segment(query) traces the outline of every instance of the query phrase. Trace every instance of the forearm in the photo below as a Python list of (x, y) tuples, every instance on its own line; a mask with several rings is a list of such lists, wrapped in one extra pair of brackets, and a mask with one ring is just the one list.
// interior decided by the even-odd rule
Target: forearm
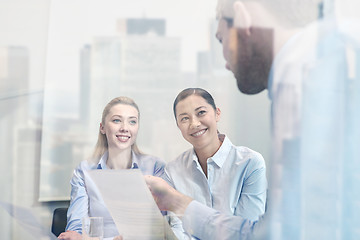
[(173, 212), (178, 215), (183, 215), (185, 212), (188, 206), (193, 200), (193, 199), (173, 189), (173, 190), (171, 193), (171, 201), (169, 201), (169, 210)]
[(241, 187), (242, 187), (240, 197), (238, 201), (234, 215), (241, 216), (253, 221), (258, 220), (260, 216), (261, 216), (265, 213), (265, 209), (267, 196), (267, 186), (266, 171), (265, 167), (259, 167), (252, 171), (252, 173), (248, 176), (246, 180)]
[(184, 230), (188, 233), (200, 239), (210, 239), (208, 240), (217, 239), (248, 239), (251, 235), (256, 222), (250, 221), (239, 216), (235, 216), (223, 214), (196, 201), (192, 201), (188, 206), (186, 210), (182, 219), (183, 225)]
[(81, 222), (83, 217), (88, 215), (88, 197), (83, 178), (79, 171), (75, 171), (73, 177), (71, 181), (71, 199), (70, 204), (67, 215), (67, 223), (66, 230), (70, 230), (75, 231), (81, 233), (82, 229), (82, 222)]
[(169, 185), (166, 181), (161, 178), (148, 175), (147, 174), (144, 178), (160, 210), (167, 211), (171, 211), (178, 215), (182, 215), (185, 211), (187, 207), (192, 200), (193, 199), (179, 192)]

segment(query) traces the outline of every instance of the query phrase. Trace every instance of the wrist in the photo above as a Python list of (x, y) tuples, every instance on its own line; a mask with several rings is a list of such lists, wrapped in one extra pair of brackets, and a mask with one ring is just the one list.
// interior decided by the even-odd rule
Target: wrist
[(186, 209), (193, 199), (175, 190), (174, 189), (173, 203), (171, 207), (170, 211), (174, 212), (175, 214), (182, 215), (185, 213)]

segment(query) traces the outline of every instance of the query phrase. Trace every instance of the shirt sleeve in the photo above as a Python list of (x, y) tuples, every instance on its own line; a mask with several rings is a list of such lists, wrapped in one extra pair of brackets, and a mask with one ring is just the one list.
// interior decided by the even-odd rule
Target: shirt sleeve
[(178, 240), (186, 240), (191, 239), (191, 235), (190, 237), (184, 230), (182, 226), (182, 223), (179, 217), (178, 217), (174, 214), (172, 212), (168, 211), (166, 216), (169, 224), (173, 232)]
[(163, 177), (163, 176), (165, 172), (165, 163), (163, 161), (159, 160), (157, 160), (154, 165), (154, 169), (153, 176), (162, 177)]
[(163, 173), (162, 177), (168, 184), (174, 188), (175, 188), (174, 183), (167, 169), (165, 167), (164, 175)]
[[(184, 231), (181, 219), (173, 214), (172, 212), (168, 211), (167, 213), (168, 221), (172, 230), (177, 238), (177, 239), (181, 240), (194, 239), (190, 236)], [(169, 165), (166, 166), (165, 171), (162, 177), (169, 185), (176, 189), (174, 185), (174, 184), (167, 167), (168, 167)]]
[(71, 186), (71, 196), (70, 205), (67, 214), (67, 223), (66, 230), (77, 231), (75, 232), (82, 233), (82, 219), (84, 216), (88, 216), (88, 197), (85, 185), (83, 170), (80, 164), (79, 167), (74, 170), (73, 176), (70, 182)]
[(249, 165), (248, 171), (249, 173), (244, 180), (239, 200), (237, 206), (235, 215), (240, 216), (246, 216), (247, 219), (254, 221), (259, 219), (265, 212), (266, 201), (267, 195), (267, 188), (266, 169), (264, 160), (261, 155), (255, 157), (251, 161)]
[(253, 221), (247, 220), (239, 216), (225, 215), (194, 200), (189, 205), (186, 210), (182, 220), (185, 231), (190, 234), (195, 238), (200, 239), (206, 239), (210, 240), (221, 239), (225, 240), (229, 239), (239, 239), (243, 240), (248, 239), (252, 236), (252, 232), (256, 222), (258, 221)]

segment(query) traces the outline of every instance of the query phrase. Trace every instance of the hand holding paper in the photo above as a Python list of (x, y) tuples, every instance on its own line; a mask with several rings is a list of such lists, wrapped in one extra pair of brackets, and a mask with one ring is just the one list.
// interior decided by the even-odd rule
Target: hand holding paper
[(182, 215), (185, 211), (187, 207), (193, 199), (177, 191), (173, 188), (164, 180), (158, 177), (151, 176), (146, 174), (145, 180), (158, 206), (160, 210), (172, 211), (174, 213)]

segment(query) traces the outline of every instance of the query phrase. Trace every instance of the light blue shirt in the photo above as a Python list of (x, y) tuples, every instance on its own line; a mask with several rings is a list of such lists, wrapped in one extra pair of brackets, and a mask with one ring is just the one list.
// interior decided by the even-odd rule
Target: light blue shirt
[(268, 225), (267, 235), (276, 240), (299, 239), (325, 239), (329, 240), (348, 239), (358, 239), (360, 230), (358, 218), (360, 214), (360, 192), (359, 188), (360, 180), (359, 168), (360, 114), (360, 26), (359, 21), (331, 18), (312, 23), (286, 43), (276, 56), (269, 79), (269, 96), (272, 102), (272, 158), (269, 167), (270, 171)]
[[(247, 219), (245, 222), (252, 222), (257, 221), (261, 215), (265, 213), (266, 194), (267, 189), (266, 170), (264, 159), (260, 154), (246, 147), (240, 147), (234, 146), (228, 138), (223, 135), (219, 135), (222, 144), (218, 151), (211, 157), (207, 160), (207, 167), (208, 177), (206, 177), (198, 161), (198, 159), (193, 149), (188, 150), (179, 156), (175, 161), (168, 163), (165, 170), (166, 174), (165, 178), (176, 190), (192, 198), (203, 205), (213, 209), (208, 209), (211, 213), (219, 212), (227, 217), (236, 216)], [(204, 236), (200, 236), (193, 234), (198, 230), (193, 227), (201, 224), (196, 223), (196, 218), (192, 218), (191, 223), (186, 231), (196, 237), (202, 239), (213, 239)], [(241, 230), (239, 229), (238, 222), (234, 221), (233, 227), (237, 235)], [(179, 225), (173, 226), (175, 232), (179, 231)], [(192, 214), (190, 210), (187, 208), (187, 213)], [(222, 219), (226, 222), (226, 217)], [(192, 203), (193, 206), (198, 203)], [(205, 219), (199, 219), (200, 222)]]
[(252, 232), (255, 231), (254, 229), (263, 227), (261, 223), (262, 220), (256, 221), (251, 221), (238, 216), (220, 213), (220, 212), (214, 209), (208, 207), (194, 200), (189, 205), (186, 210), (182, 219), (183, 227), (187, 233), (191, 233), (193, 238), (193, 239), (212, 240), (236, 240), (240, 239), (243, 240), (252, 239)]
[[(67, 213), (68, 222), (67, 223), (66, 230), (76, 231), (80, 233), (82, 232), (82, 226), (81, 219), (85, 216), (102, 216), (104, 219), (104, 238), (113, 237), (119, 235), (115, 224), (98, 190), (92, 181), (86, 181), (84, 174), (83, 172), (98, 169), (108, 169), (106, 162), (108, 158), (108, 153), (105, 153), (99, 160), (98, 164), (91, 163), (88, 161), (82, 161), (74, 171), (71, 181), (71, 197), (70, 206)], [(163, 175), (165, 163), (158, 158), (148, 155), (138, 154), (132, 153), (132, 169), (139, 168), (144, 175), (152, 175), (161, 177)]]

